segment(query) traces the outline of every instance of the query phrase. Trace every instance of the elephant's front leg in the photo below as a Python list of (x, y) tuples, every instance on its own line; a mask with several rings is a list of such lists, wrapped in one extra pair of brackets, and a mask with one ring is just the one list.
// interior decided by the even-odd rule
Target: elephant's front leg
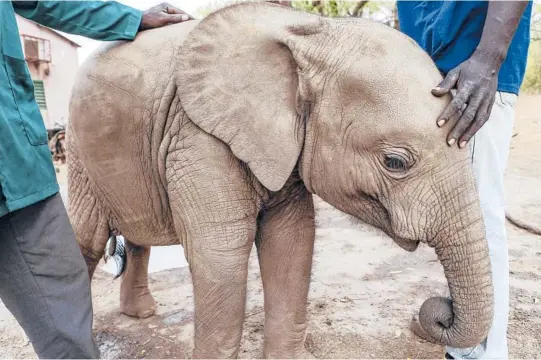
[[(191, 271), (194, 295), (194, 347), (193, 358), (236, 358), (239, 350), (245, 311), (246, 289), (249, 258), (256, 234), (258, 207), (252, 189), (246, 182), (246, 173), (235, 158), (231, 157), (226, 147), (206, 136), (202, 137), (195, 136), (189, 139), (195, 143), (188, 150), (171, 154), (168, 160), (168, 193), (178, 238), (182, 242)], [(202, 159), (200, 163), (189, 164), (192, 158)]]
[(151, 316), (155, 313), (156, 303), (149, 290), (148, 285), (148, 267), (150, 255), (150, 247), (137, 246), (125, 239), (126, 252), (127, 258), (126, 270), (122, 278), (120, 294), (120, 304), (121, 312), (129, 316), (144, 318)]
[(199, 231), (197, 235), (189, 238), (190, 248), (189, 262), (193, 279), (195, 310), (195, 325), (194, 358), (236, 358), (238, 354), (242, 332), (245, 310), (248, 263), (256, 232), (255, 217), (250, 223), (242, 220), (228, 224), (198, 224)]
[(315, 232), (314, 215), (314, 209), (312, 197), (303, 186), (292, 190), (293, 194), (287, 194), (287, 200), (265, 212), (260, 221), (260, 230), (257, 241), (260, 266), (264, 291), (265, 325), (264, 333), (265, 337), (264, 354), (265, 358), (289, 358), (310, 357), (304, 346), (307, 324), (307, 311), (306, 307), (311, 271)]

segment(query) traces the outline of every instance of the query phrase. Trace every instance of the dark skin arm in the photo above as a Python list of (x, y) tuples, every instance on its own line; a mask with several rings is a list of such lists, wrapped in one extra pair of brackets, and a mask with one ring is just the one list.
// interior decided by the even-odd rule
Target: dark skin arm
[(453, 87), (457, 89), (456, 95), (440, 116), (437, 123), (441, 127), (450, 122), (455, 124), (448, 134), (447, 141), (450, 146), (457, 143), (459, 147), (463, 148), (473, 136), (486, 122), (489, 118), (497, 89), (499, 70), (506, 57), (509, 46), (517, 28), (528, 1), (489, 1), (488, 11), (480, 42), (475, 51), (470, 58), (449, 72), (445, 78), (431, 93), (436, 96), (442, 96), (450, 92)]
[(194, 17), (175, 7), (166, 3), (161, 4), (153, 7), (145, 11), (143, 14), (139, 30), (140, 31), (156, 28), (172, 24), (186, 21), (195, 19)]
[[(143, 12), (143, 14), (139, 28), (139, 31), (142, 31), (182, 22), (190, 20), (194, 20), (194, 17), (175, 7), (167, 3), (161, 3)], [(13, 1), (13, 4), (20, 9), (32, 9), (36, 7), (37, 1)]]

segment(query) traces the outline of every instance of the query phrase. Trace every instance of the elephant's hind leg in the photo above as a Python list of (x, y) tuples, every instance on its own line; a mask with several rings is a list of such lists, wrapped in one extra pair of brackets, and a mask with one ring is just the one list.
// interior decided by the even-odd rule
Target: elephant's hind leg
[(75, 156), (71, 155), (69, 159), (68, 177), (69, 205), (68, 213), (78, 243), (87, 265), (90, 280), (100, 260), (103, 255), (110, 231), (108, 221), (101, 206), (91, 190), (90, 182), (86, 176), (84, 169)]
[(121, 312), (129, 316), (143, 318), (151, 316), (155, 313), (156, 303), (149, 290), (148, 285), (148, 267), (150, 255), (150, 247), (137, 246), (126, 239), (125, 244), (126, 246), (127, 260), (126, 268), (122, 278), (120, 293), (120, 306)]

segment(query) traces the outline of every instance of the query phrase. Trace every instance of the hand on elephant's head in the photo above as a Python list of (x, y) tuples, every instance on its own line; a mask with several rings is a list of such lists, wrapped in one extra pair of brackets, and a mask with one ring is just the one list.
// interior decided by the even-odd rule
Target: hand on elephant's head
[(177, 8), (171, 5), (166, 3), (162, 3), (151, 8), (143, 12), (139, 29), (141, 31), (152, 29), (172, 24), (174, 24), (194, 19), (192, 16)]
[[(211, 14), (190, 34), (180, 58), (177, 78), (182, 80), (178, 93), (187, 115), (200, 127), (226, 143), (237, 158), (244, 161), (263, 186), (272, 191), (280, 190), (296, 165), (307, 188), (341, 210), (384, 230), (403, 248), (412, 252), (422, 240), (435, 247), (445, 269), (454, 301), (453, 309), (431, 312), (435, 308), (444, 309), (446, 302), (433, 301), (421, 311), (420, 317), (430, 336), (456, 347), (474, 346), (486, 336), (492, 315), (490, 266), (481, 215), (468, 154), (445, 145), (446, 134), (438, 129), (434, 121), (451, 99), (433, 97), (429, 89), (442, 79), (432, 60), (409, 38), (385, 25), (361, 19), (328, 19), (275, 5), (254, 3), (232, 6)], [(486, 301), (470, 303), (473, 294), (485, 296)], [(454, 314), (454, 319), (440, 319), (440, 314)], [(476, 264), (466, 269), (463, 264)]]

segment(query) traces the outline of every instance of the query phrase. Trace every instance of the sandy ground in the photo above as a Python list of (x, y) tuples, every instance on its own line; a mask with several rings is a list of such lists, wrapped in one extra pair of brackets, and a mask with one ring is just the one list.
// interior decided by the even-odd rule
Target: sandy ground
[[(306, 346), (317, 358), (442, 358), (443, 351), (441, 347), (419, 340), (407, 328), (411, 316), (428, 296), (449, 295), (441, 266), (431, 249), (421, 245), (414, 254), (406, 253), (380, 232), (366, 225), (353, 223), (349, 218), (323, 202), (318, 201), (316, 252), (309, 301), (309, 330)], [(188, 358), (192, 348), (193, 318), (193, 302), (190, 273), (186, 267), (164, 270), (155, 267), (150, 277), (150, 288), (159, 304), (157, 315), (148, 319), (136, 320), (119, 314), (119, 280), (113, 281), (111, 274), (99, 269), (93, 281), (93, 298), (95, 310), (95, 334), (104, 358)], [(511, 265), (511, 300), (509, 334), (510, 358), (540, 358), (541, 349), (541, 238), (527, 233), (508, 224)], [(541, 187), (538, 179), (541, 175), (541, 96), (522, 96), (518, 103), (517, 118), (506, 182), (509, 210), (527, 220), (541, 223)], [(240, 357), (247, 358), (259, 357), (262, 346), (263, 298), (256, 257), (253, 253), (250, 266), (246, 319)], [(18, 325), (5, 308), (0, 306), (0, 358), (28, 358), (35, 357), (31, 346), (24, 338)], [(181, 252), (170, 252), (168, 263), (183, 264)], [(152, 257), (157, 265), (162, 255), (155, 252)], [(65, 181), (65, 173), (60, 171), (60, 183)]]

